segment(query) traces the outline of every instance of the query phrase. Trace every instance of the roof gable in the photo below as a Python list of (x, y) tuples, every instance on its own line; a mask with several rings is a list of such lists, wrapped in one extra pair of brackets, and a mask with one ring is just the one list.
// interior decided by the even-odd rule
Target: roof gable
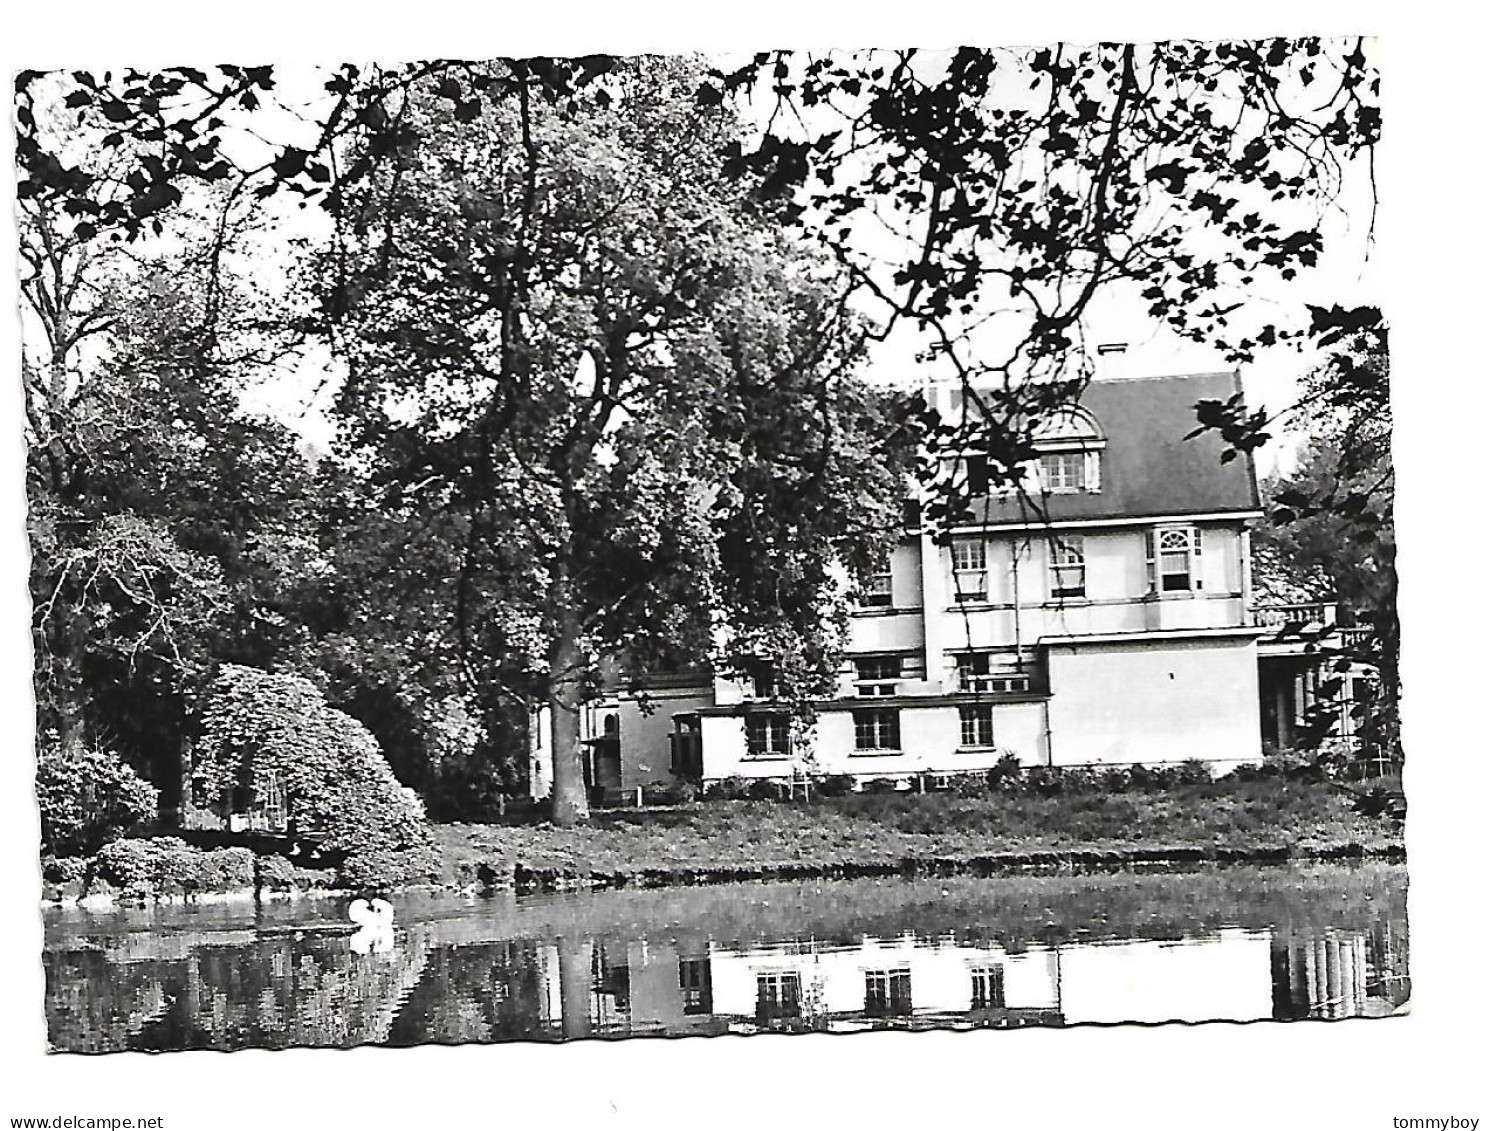
[(1256, 511), (1260, 505), (1254, 466), (1249, 452), (1223, 464), (1224, 442), (1213, 430), (1185, 439), (1197, 426), (1195, 403), (1204, 400), (1225, 400), (1241, 391), (1239, 374), (1224, 372), (1090, 382), (1078, 402), (1093, 418), (1107, 440), (1101, 454), (1100, 491), (1050, 494), (1035, 499), (1044, 516), (1032, 514), (1028, 503), (1013, 495), (973, 501), (975, 519), (993, 524), (1036, 521), (1040, 517), (1052, 520), (1124, 518)]

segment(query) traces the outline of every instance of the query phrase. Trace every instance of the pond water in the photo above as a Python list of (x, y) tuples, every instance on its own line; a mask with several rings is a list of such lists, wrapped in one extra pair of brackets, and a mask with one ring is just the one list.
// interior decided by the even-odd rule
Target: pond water
[(103, 912), (50, 908), (45, 914), (46, 1007), (51, 1045), (61, 1052), (377, 1045), (733, 1033), (1054, 1026), (1093, 1023), (1379, 1017), (1402, 1011), (1408, 998), (1405, 870), (1389, 864), (977, 879), (829, 881), (533, 896), (396, 895), (393, 928), (351, 927), (344, 900), (199, 905)]

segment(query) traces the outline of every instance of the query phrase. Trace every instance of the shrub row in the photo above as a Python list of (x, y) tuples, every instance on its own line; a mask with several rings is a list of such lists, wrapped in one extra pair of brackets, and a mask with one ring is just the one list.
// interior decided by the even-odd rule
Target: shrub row
[(434, 847), (418, 850), (395, 850), (384, 853), (365, 853), (348, 859), (340, 869), (305, 867), (281, 855), (259, 855), (244, 846), (202, 850), (173, 837), (113, 841), (91, 857), (45, 857), (41, 865), (49, 899), (105, 894), (144, 901), (218, 893), (310, 891), (335, 887), (383, 892), (400, 885), (437, 881), (441, 876), (442, 863)]
[(256, 872), (253, 852), (243, 846), (208, 850), (195, 848), (174, 837), (115, 841), (103, 847), (87, 866), (85, 881), (90, 890), (101, 880), (126, 897), (140, 899), (240, 891), (254, 888)]
[[(972, 797), (997, 792), (1044, 796), (1088, 792), (1116, 793), (1153, 791), (1212, 782), (1212, 774), (1206, 764), (1197, 760), (1169, 766), (1147, 767), (1141, 765), (1094, 768), (1072, 767), (1021, 767), (1011, 755), (987, 770), (926, 778), (926, 788)], [(776, 779), (759, 779), (734, 776), (707, 783), (702, 796), (708, 799), (729, 800), (783, 800), (789, 793), (785, 783)], [(842, 797), (855, 792), (877, 794), (900, 792), (906, 787), (906, 778), (880, 777), (862, 780), (846, 773), (811, 777), (812, 795), (829, 798)]]

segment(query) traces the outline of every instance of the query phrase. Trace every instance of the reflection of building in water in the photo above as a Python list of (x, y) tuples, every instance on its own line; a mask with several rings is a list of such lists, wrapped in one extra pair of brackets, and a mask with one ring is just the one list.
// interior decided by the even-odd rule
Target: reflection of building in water
[(710, 966), (716, 1014), (728, 1021), (731, 1029), (842, 1030), (867, 1027), (1002, 1026), (1061, 1023), (1058, 995), (1058, 959), (1054, 950), (1042, 949), (1014, 954), (992, 944), (964, 944), (948, 939), (931, 941), (908, 936), (889, 940), (864, 939), (858, 946), (808, 942), (744, 951), (714, 950)]
[(1406, 967), (1405, 924), (1384, 922), (1364, 931), (1297, 932), (1280, 929), (1271, 940), (1272, 1017), (1281, 1020), (1387, 1016), (1408, 1001), (1410, 990)]
[(1000, 1027), (1098, 1023), (1370, 1017), (1391, 1013), (1408, 999), (1406, 927), (1400, 920), (1351, 931), (1330, 929), (1225, 930), (1185, 938), (1076, 941), (1018, 949), (949, 935), (810, 939), (755, 945), (712, 941), (703, 934), (664, 940), (566, 933), (544, 939), (484, 939), (468, 919), (409, 927), (391, 954), (355, 955), (346, 936), (228, 932), (108, 938), (98, 949), (49, 950), (46, 956), (48, 1029), (55, 1047), (78, 1050), (419, 1043), (735, 1032)]
[(699, 940), (670, 942), (569, 942), (543, 948), (548, 998), (543, 1012), (562, 1020), (563, 1037), (775, 1031), (842, 1030), (893, 1025), (919, 1028), (949, 1025), (998, 1027), (1061, 1023), (1056, 1000), (1057, 964), (1053, 950), (1013, 954), (996, 947), (909, 938), (865, 941), (855, 947), (808, 940), (743, 950)]

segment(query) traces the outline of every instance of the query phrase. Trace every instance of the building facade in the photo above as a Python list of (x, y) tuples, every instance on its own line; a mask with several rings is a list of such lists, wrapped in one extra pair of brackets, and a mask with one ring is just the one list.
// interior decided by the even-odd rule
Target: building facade
[[(1190, 439), (1198, 400), (1226, 400), (1241, 391), (1236, 372), (1091, 382), (1078, 405), (1040, 431), (1022, 494), (992, 490), (977, 454), (960, 455), (956, 475), (975, 495), (964, 522), (939, 538), (912, 520), (876, 574), (860, 582), (835, 696), (819, 704), (817, 722), (804, 733), (774, 696), (769, 668), (744, 674), (698, 671), (621, 680), (588, 711), (589, 779), (599, 794), (690, 780), (848, 774), (861, 781), (985, 771), (1011, 755), (1023, 766), (1165, 765), (1199, 759), (1218, 772), (1262, 758), (1260, 652), (1280, 631), (1252, 608), (1249, 524), (1263, 516), (1250, 457), (1223, 460), (1220, 438), (1208, 432)], [(547, 777), (541, 726), (533, 765), (540, 794)], [(934, 391), (943, 413), (958, 410), (956, 388)]]

